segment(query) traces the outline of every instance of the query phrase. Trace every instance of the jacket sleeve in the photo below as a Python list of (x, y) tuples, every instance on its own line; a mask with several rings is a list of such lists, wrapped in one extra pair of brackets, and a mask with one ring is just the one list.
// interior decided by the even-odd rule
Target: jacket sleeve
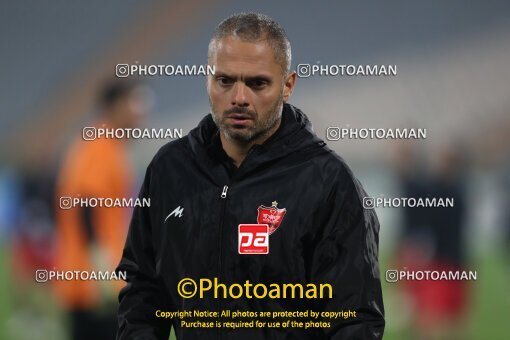
[(347, 174), (340, 179), (333, 181), (324, 203), (319, 212), (317, 230), (309, 269), (311, 282), (318, 283), (330, 283), (333, 288), (333, 299), (323, 298), (318, 304), (320, 311), (352, 312), (348, 318), (328, 319), (322, 320), (330, 323), (330, 327), (321, 329), (325, 332), (325, 338), (337, 340), (342, 339), (382, 339), (385, 323), (378, 260), (378, 238), (379, 224), (375, 211), (364, 209), (362, 205), (363, 197), (367, 196), (359, 183), (347, 169)]
[[(156, 269), (155, 251), (153, 244), (153, 235), (150, 212), (154, 208), (145, 207), (137, 207), (134, 211), (122, 257), (117, 271), (125, 272), (127, 285), (121, 290), (119, 296), (118, 325), (117, 340), (146, 340), (161, 339), (168, 340), (170, 332), (170, 321), (166, 319), (156, 318), (155, 314), (156, 310), (168, 310), (168, 302), (167, 295)], [(151, 198), (151, 207), (154, 203), (150, 194), (151, 170), (149, 165), (139, 197), (144, 198)]]

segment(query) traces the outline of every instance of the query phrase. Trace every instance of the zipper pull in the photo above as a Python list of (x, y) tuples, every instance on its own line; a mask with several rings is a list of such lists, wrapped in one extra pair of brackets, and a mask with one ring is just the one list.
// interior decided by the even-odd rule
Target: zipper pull
[(223, 188), (223, 190), (221, 194), (221, 198), (226, 198), (227, 196), (228, 187), (226, 184)]

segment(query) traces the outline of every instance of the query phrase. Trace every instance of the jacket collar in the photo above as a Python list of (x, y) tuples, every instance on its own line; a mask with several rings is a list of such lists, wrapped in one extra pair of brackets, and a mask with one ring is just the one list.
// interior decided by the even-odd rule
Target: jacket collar
[[(312, 124), (304, 113), (299, 109), (287, 103), (283, 103), (282, 120), (279, 129), (261, 145), (254, 145), (239, 169), (245, 172), (268, 162), (272, 162), (297, 151), (312, 147), (322, 147), (325, 143), (315, 135), (312, 129)], [(232, 161), (225, 152), (222, 147), (219, 135), (219, 130), (212, 118), (212, 114), (208, 114), (201, 121), (196, 128), (191, 131), (188, 136), (192, 151), (203, 165), (207, 166), (210, 170), (218, 167), (218, 165), (229, 168)]]

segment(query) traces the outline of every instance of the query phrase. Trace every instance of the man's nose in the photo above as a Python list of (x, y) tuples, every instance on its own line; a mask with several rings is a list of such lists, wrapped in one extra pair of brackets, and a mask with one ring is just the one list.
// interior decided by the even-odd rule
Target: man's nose
[(247, 89), (245, 84), (242, 82), (237, 81), (235, 85), (233, 91), (232, 103), (230, 103), (234, 106), (248, 106), (249, 104), (247, 101), (246, 93)]

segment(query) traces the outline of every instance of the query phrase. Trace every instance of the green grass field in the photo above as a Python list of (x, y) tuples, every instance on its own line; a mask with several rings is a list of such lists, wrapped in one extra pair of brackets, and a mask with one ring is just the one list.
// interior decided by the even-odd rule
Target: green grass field
[[(468, 283), (470, 289), (468, 313), (461, 327), (464, 331), (460, 339), (467, 340), (488, 339), (499, 340), (509, 339), (505, 325), (510, 319), (510, 297), (507, 293), (510, 280), (510, 259), (504, 257), (502, 252), (494, 252), (478, 257), (468, 266), (469, 270), (477, 270), (477, 280)], [(408, 321), (407, 311), (400, 302), (398, 298), (398, 285), (382, 281), (386, 312), (386, 327), (384, 339), (392, 340), (413, 339), (417, 336), (405, 321)]]
[[(0, 279), (2, 283), (0, 290), (0, 339), (21, 340), (45, 339), (50, 340), (67, 340), (65, 316), (58, 308), (46, 285), (42, 284), (31, 283), (22, 285), (12, 280), (8, 272), (8, 258), (3, 250), (0, 259)], [(500, 340), (508, 339), (506, 328), (510, 314), (510, 297), (507, 293), (510, 280), (510, 259), (503, 256), (503, 252), (494, 252), (475, 259), (469, 268), (477, 271), (477, 282), (471, 282), (470, 309), (464, 327), (464, 339), (483, 339)], [(401, 339), (414, 339), (413, 331), (408, 324), (408, 314), (398, 297), (399, 285), (383, 282), (383, 286), (387, 323), (384, 339), (392, 340)], [(383, 257), (381, 268), (387, 268)]]

